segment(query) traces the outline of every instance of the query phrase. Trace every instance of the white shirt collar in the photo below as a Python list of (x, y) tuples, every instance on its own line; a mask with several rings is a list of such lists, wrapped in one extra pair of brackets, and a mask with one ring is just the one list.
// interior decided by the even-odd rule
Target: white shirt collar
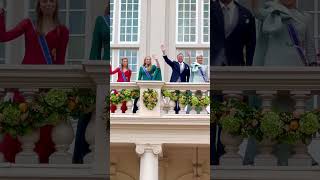
[(234, 2), (234, 0), (233, 0), (227, 5), (226, 5), (220, 1), (219, 2), (222, 9), (227, 6), (229, 8), (231, 9), (229, 10), (234, 10), (236, 6)]

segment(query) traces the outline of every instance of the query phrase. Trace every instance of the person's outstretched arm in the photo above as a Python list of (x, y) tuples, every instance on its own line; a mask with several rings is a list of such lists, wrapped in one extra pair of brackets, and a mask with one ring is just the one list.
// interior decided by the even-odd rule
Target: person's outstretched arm
[(115, 70), (114, 69), (113, 71), (110, 65), (110, 74), (112, 75), (116, 73), (120, 70), (118, 66)]
[(161, 45), (161, 50), (163, 53), (163, 57), (165, 61), (169, 66), (173, 67), (174, 64), (173, 61), (168, 58), (166, 54), (166, 49), (164, 45)]
[(27, 27), (32, 27), (31, 21), (29, 19), (25, 19), (18, 24), (17, 26), (12, 29), (8, 31), (6, 31), (5, 16), (5, 12), (3, 8), (1, 8), (0, 11), (0, 42), (5, 42), (10, 41), (16, 38), (25, 33)]

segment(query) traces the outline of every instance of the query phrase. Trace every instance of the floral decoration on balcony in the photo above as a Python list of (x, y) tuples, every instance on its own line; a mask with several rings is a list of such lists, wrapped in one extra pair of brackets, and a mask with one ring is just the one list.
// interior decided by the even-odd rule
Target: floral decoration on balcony
[(178, 101), (180, 105), (185, 106), (189, 105), (198, 108), (207, 107), (210, 103), (210, 97), (208, 96), (196, 95), (192, 95), (191, 91), (182, 92), (178, 90), (171, 90), (162, 89), (162, 96), (168, 98), (170, 98), (171, 101)]
[(162, 89), (161, 92), (162, 92), (162, 96), (165, 97), (169, 98), (171, 101), (178, 101), (180, 95), (180, 91), (178, 90), (170, 90)]
[[(283, 130), (282, 130), (280, 135), (277, 139), (278, 142), (282, 143), (291, 144), (295, 144), (299, 142), (297, 141), (301, 141), (306, 144), (310, 144), (309, 143), (313, 135), (318, 131), (319, 131), (320, 126), (319, 121), (319, 116), (312, 112), (307, 112), (302, 114), (294, 113), (281, 113), (280, 117), (284, 124)], [(285, 114), (287, 115), (282, 115)]]
[(68, 95), (66, 90), (58, 89), (51, 89), (47, 92), (48, 93), (42, 92), (40, 96), (37, 100), (43, 109), (43, 113), (45, 118), (47, 122), (47, 124), (56, 125), (61, 121), (69, 120), (68, 119), (70, 114), (74, 109), (76, 105), (71, 101), (69, 101)]
[[(221, 113), (217, 112), (212, 113), (218, 123), (222, 126), (223, 130), (224, 130), (228, 133), (235, 136), (240, 136), (244, 137), (255, 136), (259, 133), (257, 129), (258, 125), (259, 125), (258, 118), (259, 114), (257, 110), (240, 101), (236, 99), (230, 99), (220, 104), (214, 104), (213, 109), (222, 111)], [(218, 109), (217, 106), (222, 106)]]
[(68, 110), (70, 111), (70, 115), (74, 117), (79, 117), (85, 114), (87, 114), (93, 112), (95, 108), (95, 105), (96, 97), (94, 92), (93, 89), (79, 89), (75, 88), (70, 91), (67, 92), (68, 100)]
[(184, 93), (180, 93), (178, 97), (178, 101), (180, 105), (185, 106), (189, 105), (191, 102), (191, 97), (190, 93), (186, 92)]
[(112, 90), (110, 94), (110, 103), (116, 105), (121, 103), (122, 101), (120, 94), (116, 91), (114, 90)]
[(116, 105), (122, 103), (123, 101), (127, 101), (141, 97), (140, 96), (140, 90), (138, 89), (123, 89), (119, 91), (119, 92), (115, 90), (111, 90), (110, 95), (110, 103), (114, 105)]
[(223, 102), (215, 102), (211, 103), (211, 113), (212, 123), (219, 123), (222, 127), (223, 131), (235, 136), (248, 137), (253, 137), (259, 141), (266, 139), (274, 140), (278, 143), (293, 144), (299, 143), (301, 141), (306, 144), (308, 144), (314, 134), (320, 130), (320, 111), (305, 112), (301, 114), (297, 113), (281, 112), (269, 111), (265, 112), (259, 111), (254, 108), (249, 106), (241, 101), (236, 99), (230, 99)]
[(38, 111), (39, 104), (31, 103), (30, 104), (25, 102), (21, 103), (7, 102), (3, 102), (1, 103), (0, 104), (0, 133), (7, 133), (14, 137), (19, 136), (23, 136), (29, 134), (36, 129), (37, 129), (44, 125), (45, 123), (42, 113)]
[(143, 92), (143, 102), (145, 106), (148, 110), (153, 110), (157, 104), (158, 102), (158, 95), (157, 91), (152, 89), (148, 89)]
[(191, 105), (194, 107), (198, 108), (207, 107), (210, 103), (210, 98), (207, 96), (198, 96), (195, 95), (191, 96)]
[(95, 106), (95, 95), (92, 90), (84, 89), (63, 90), (59, 89), (51, 89), (49, 90), (43, 89), (37, 97), (30, 102), (24, 102), (20, 103), (8, 101), (9, 102), (0, 102), (0, 133), (7, 133), (13, 136), (22, 136), (27, 134), (42, 126), (50, 124), (51, 125), (57, 125), (61, 121), (68, 120), (70, 116), (76, 117), (93, 111)]

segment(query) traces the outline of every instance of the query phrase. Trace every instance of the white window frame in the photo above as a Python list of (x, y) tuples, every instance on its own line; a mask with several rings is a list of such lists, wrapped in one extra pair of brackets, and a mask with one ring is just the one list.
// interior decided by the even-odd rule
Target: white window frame
[[(140, 23), (141, 19), (141, 0), (138, 0), (138, 30), (137, 41), (131, 42), (133, 41), (122, 41), (120, 40), (121, 36), (120, 37), (121, 21), (121, 0), (119, 0), (117, 4), (118, 8), (118, 25), (117, 29), (118, 33), (117, 37), (118, 41), (118, 44), (140, 44), (140, 36), (141, 38), (140, 34), (141, 22)], [(116, 6), (116, 3), (115, 4)]]
[[(143, 0), (139, 0), (138, 3), (139, 12), (138, 15), (138, 37), (137, 41), (133, 42), (120, 42), (120, 27), (121, 8), (120, 10), (121, 6), (120, 0), (114, 0), (113, 19), (113, 40), (110, 42), (111, 46), (111, 50), (112, 56), (111, 60), (112, 64), (112, 70), (119, 66), (120, 60), (120, 55), (119, 57), (120, 50), (136, 50), (137, 52), (137, 64), (139, 67), (139, 60), (141, 52), (140, 52), (142, 44), (140, 44), (141, 40), (141, 24), (142, 4)], [(110, 83), (111, 82), (116, 82), (117, 78), (117, 74), (113, 74), (115, 75), (112, 75)], [(132, 72), (132, 78), (134, 74), (138, 74), (138, 66), (137, 68), (137, 72)], [(131, 82), (133, 82), (137, 79), (131, 78)]]
[(115, 34), (114, 35), (115, 29), (115, 14), (116, 0), (113, 0), (113, 4), (112, 5), (110, 1), (110, 12), (111, 10), (111, 6), (114, 6), (112, 7), (113, 11), (109, 13), (111, 14), (110, 15), (112, 18), (112, 31), (110, 31), (110, 32), (112, 36), (111, 36), (112, 38), (110, 40), (110, 44), (114, 44), (114, 40)]
[(200, 0), (202, 1), (201, 4), (201, 31), (202, 29), (201, 34), (201, 43), (204, 44), (210, 44), (210, 12), (211, 14), (210, 7), (210, 0), (208, 0), (209, 4), (209, 9), (208, 14), (209, 12), (208, 23), (208, 42), (205, 42), (204, 39), (204, 1), (206, 0)]
[[(198, 44), (199, 29), (199, 0), (197, 0), (196, 1), (196, 19), (195, 17), (196, 23), (196, 27), (195, 42), (179, 42), (178, 39), (179, 34), (178, 33), (178, 22), (179, 16), (178, 18), (179, 9), (178, 11), (179, 5), (179, 0), (176, 0), (176, 10), (175, 8), (176, 14), (175, 22), (176, 28), (175, 26), (176, 30), (175, 40), (176, 44)], [(201, 2), (203, 0), (200, 0)]]

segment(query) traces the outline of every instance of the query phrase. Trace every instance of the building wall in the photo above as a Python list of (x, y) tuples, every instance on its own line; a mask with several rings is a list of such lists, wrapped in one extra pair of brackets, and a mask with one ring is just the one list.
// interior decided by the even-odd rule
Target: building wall
[[(119, 67), (120, 58), (125, 56), (129, 58), (130, 67), (134, 72), (131, 81), (136, 81), (136, 71), (142, 64), (145, 56), (151, 56), (154, 54), (158, 57), (162, 70), (162, 75), (165, 81), (169, 80), (171, 73), (171, 69), (165, 63), (162, 57), (162, 53), (160, 49), (160, 44), (165, 44), (167, 47), (167, 53), (173, 60), (179, 51), (191, 50), (192, 61), (194, 61), (196, 54), (203, 54), (207, 63), (210, 61), (208, 59), (209, 55), (209, 37), (206, 38), (208, 42), (202, 42), (201, 36), (202, 38), (203, 12), (203, 5), (207, 3), (209, 6), (209, 0), (131, 0), (125, 0), (123, 4), (119, 1), (111, 0), (111, 14), (113, 18), (112, 37), (111, 47), (112, 51), (112, 64), (113, 68)], [(184, 3), (188, 2), (190, 3), (194, 2), (197, 6), (197, 10), (194, 14), (198, 19), (196, 28), (197, 30), (196, 34), (198, 41), (190, 43), (178, 43), (176, 39), (178, 30), (178, 22), (177, 18), (179, 5), (178, 7), (177, 3)], [(125, 13), (121, 9), (121, 5), (129, 4), (132, 2), (139, 4), (139, 9), (133, 9), (139, 12), (139, 21), (132, 26), (138, 26), (138, 39), (135, 41), (124, 42), (120, 40), (123, 16), (121, 13)], [(196, 27), (196, 23), (190, 20), (190, 24), (195, 25)], [(111, 80), (116, 81), (115, 75)], [(187, 13), (184, 9), (180, 13)], [(130, 22), (132, 18), (128, 18)], [(188, 62), (188, 58), (184, 60)]]

